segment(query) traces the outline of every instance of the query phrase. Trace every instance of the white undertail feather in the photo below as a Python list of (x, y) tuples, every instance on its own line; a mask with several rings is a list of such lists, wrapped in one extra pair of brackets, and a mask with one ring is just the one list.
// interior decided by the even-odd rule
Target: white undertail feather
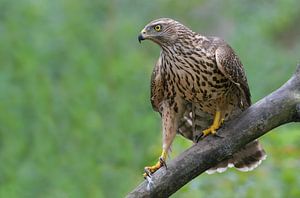
[(232, 158), (225, 160), (221, 162), (216, 166), (206, 171), (206, 173), (211, 174), (218, 172), (216, 173), (221, 173), (227, 170), (227, 168), (235, 167), (238, 170), (244, 172), (251, 171), (260, 165), (262, 161), (266, 159), (267, 155), (266, 155), (264, 150), (257, 140), (254, 141), (249, 143), (239, 151), (232, 156)]

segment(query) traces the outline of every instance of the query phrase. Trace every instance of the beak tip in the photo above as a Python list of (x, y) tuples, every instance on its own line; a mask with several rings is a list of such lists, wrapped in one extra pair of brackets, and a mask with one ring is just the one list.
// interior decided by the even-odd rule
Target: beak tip
[(143, 36), (142, 35), (141, 33), (138, 37), (138, 40), (140, 44), (141, 42), (141, 41), (145, 40)]

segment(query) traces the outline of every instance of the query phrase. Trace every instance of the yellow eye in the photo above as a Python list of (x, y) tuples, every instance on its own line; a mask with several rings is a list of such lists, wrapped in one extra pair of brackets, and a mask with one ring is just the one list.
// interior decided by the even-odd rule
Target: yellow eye
[(160, 30), (161, 32), (161, 25), (157, 25), (155, 26), (154, 27), (155, 31), (159, 32)]

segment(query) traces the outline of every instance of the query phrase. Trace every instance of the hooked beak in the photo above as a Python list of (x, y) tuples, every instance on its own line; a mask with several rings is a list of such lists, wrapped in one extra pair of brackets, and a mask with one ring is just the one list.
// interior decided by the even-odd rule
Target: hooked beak
[(139, 42), (141, 43), (141, 41), (145, 40), (145, 39), (141, 33), (138, 37)]
[(145, 40), (145, 39), (141, 33), (138, 37), (139, 44), (140, 42), (141, 44), (141, 41)]
[(146, 32), (144, 28), (139, 35), (138, 38), (139, 43), (142, 43), (140, 42), (146, 39), (145, 34), (146, 36)]

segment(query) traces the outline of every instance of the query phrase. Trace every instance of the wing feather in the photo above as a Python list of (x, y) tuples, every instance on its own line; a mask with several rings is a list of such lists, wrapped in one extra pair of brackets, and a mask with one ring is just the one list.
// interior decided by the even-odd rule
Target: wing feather
[(162, 101), (164, 97), (163, 84), (163, 79), (160, 70), (162, 63), (161, 57), (160, 56), (153, 70), (151, 77), (151, 94), (150, 98), (152, 106), (154, 110), (159, 112), (159, 108)]
[(216, 49), (215, 54), (218, 69), (232, 82), (238, 86), (244, 96), (245, 101), (246, 103), (246, 107), (250, 106), (251, 104), (251, 96), (245, 72), (242, 64), (238, 57), (235, 53), (234, 51), (228, 44), (224, 43), (225, 44), (221, 45)]

